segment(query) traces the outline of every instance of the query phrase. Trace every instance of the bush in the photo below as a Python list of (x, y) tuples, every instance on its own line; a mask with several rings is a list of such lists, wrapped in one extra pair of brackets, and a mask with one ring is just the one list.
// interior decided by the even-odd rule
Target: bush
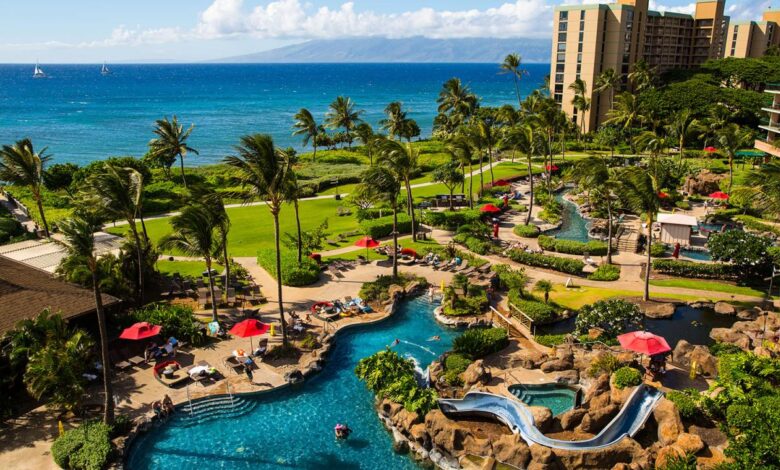
[(414, 362), (403, 358), (393, 351), (386, 349), (366, 358), (360, 360), (355, 369), (356, 376), (365, 382), (366, 386), (379, 397), (387, 398), (394, 402), (402, 404), (407, 411), (419, 413), (422, 417), (437, 405), (437, 395), (434, 389), (420, 387), (416, 380), (414, 369)]
[(480, 238), (475, 237), (465, 233), (454, 235), (453, 240), (457, 243), (461, 244), (471, 251), (477, 254), (482, 255), (488, 254), (492, 249), (493, 245), (490, 241)]
[(687, 419), (691, 419), (695, 417), (701, 412), (698, 404), (699, 392), (695, 389), (687, 389), (683, 391), (675, 390), (667, 393), (666, 397), (674, 403), (677, 407), (681, 417)]
[(569, 254), (580, 255), (588, 254), (596, 256), (603, 256), (607, 254), (607, 243), (599, 241), (578, 242), (580, 241), (559, 239), (544, 235), (539, 235), (538, 242), (541, 248), (548, 251), (552, 251)]
[(588, 374), (592, 377), (597, 377), (602, 374), (611, 374), (620, 368), (620, 361), (614, 355), (607, 353), (599, 356), (591, 363), (588, 369)]
[(588, 280), (603, 281), (614, 281), (619, 279), (621, 270), (620, 266), (616, 265), (606, 264), (602, 264), (592, 273), (587, 276)]
[(110, 435), (111, 429), (108, 425), (100, 422), (85, 422), (81, 427), (67, 431), (55, 440), (51, 447), (52, 456), (56, 464), (62, 468), (69, 469), (99, 470), (104, 467), (111, 451)]
[(771, 233), (775, 235), (780, 235), (780, 228), (778, 227), (764, 222), (760, 219), (752, 216), (740, 214), (733, 217), (736, 220), (742, 222), (743, 226), (747, 229), (759, 232), (766, 233)]
[(196, 346), (203, 344), (206, 338), (200, 324), (195, 318), (191, 307), (179, 304), (170, 304), (161, 302), (148, 305), (133, 312), (130, 319), (132, 323), (139, 322), (147, 322), (153, 324), (162, 326), (161, 336), (165, 338), (172, 336), (181, 340), (187, 341)]
[(663, 257), (667, 252), (667, 248), (665, 244), (661, 243), (656, 243), (651, 245), (650, 251), (651, 257), (657, 258), (659, 257)]
[(566, 340), (567, 334), (552, 334), (548, 335), (538, 335), (533, 338), (538, 343), (543, 346), (552, 347), (563, 344)]
[(454, 230), (463, 225), (473, 224), (479, 222), (481, 218), (481, 214), (478, 209), (467, 209), (469, 210), (447, 211), (426, 211), (423, 215), (423, 222), (428, 225), (438, 228), (449, 230)]
[(450, 292), (445, 292), (445, 297), (443, 303), (443, 313), (448, 316), (461, 316), (476, 315), (480, 314), (484, 311), (488, 304), (487, 298), (484, 287), (472, 285), (468, 286), (468, 290), (466, 296), (458, 296), (454, 301), (450, 300), (449, 296), (454, 294)]
[(499, 265), (494, 265), (493, 270), (498, 276), (500, 287), (506, 290), (517, 290), (519, 292), (528, 284), (529, 280), (524, 268), (515, 269), (505, 264), (501, 264)]
[(503, 328), (476, 328), (467, 330), (453, 341), (453, 352), (467, 356), (473, 359), (478, 359), (499, 351), (509, 345), (509, 342), (507, 330)]
[(362, 285), (359, 294), (362, 299), (369, 302), (378, 301), (385, 301), (389, 299), (388, 292), (391, 285), (404, 285), (410, 282), (415, 281), (426, 287), (428, 283), (425, 278), (418, 277), (405, 273), (399, 273), (398, 279), (388, 275), (379, 275), (375, 281), (367, 282)]
[(690, 278), (726, 280), (733, 280), (740, 276), (738, 268), (734, 265), (719, 263), (700, 263), (670, 259), (655, 259), (652, 264), (653, 270), (661, 274)]
[(716, 356), (741, 353), (742, 349), (738, 346), (734, 344), (730, 343), (717, 342), (710, 346), (709, 345), (709, 349), (712, 354)]
[(713, 233), (709, 238), (707, 244), (713, 260), (732, 263), (755, 273), (765, 271), (769, 265), (767, 251), (772, 244), (772, 239), (737, 230), (730, 230), (722, 233)]
[[(306, 286), (314, 283), (319, 279), (320, 273), (320, 269), (315, 261), (307, 257), (303, 257), (300, 265), (298, 264), (297, 253), (293, 251), (281, 250), (282, 285), (295, 287)], [(258, 251), (258, 262), (273, 278), (278, 279), (276, 271), (276, 252), (272, 248)]]
[(681, 201), (677, 201), (673, 204), (678, 208), (684, 210), (690, 210), (691, 207), (689, 202), (687, 201), (679, 200)]
[(444, 363), (445, 375), (445, 379), (450, 386), (459, 386), (463, 384), (463, 380), (458, 375), (462, 374), (473, 361), (467, 357), (461, 354), (454, 353), (447, 356)]
[(514, 302), (516, 307), (517, 307), (537, 324), (549, 323), (556, 318), (556, 310), (551, 306), (542, 302), (534, 300), (519, 300)]
[[(393, 216), (391, 215), (385, 217), (363, 220), (360, 224), (361, 231), (372, 238), (381, 238), (391, 235), (393, 230)], [(398, 213), (397, 230), (400, 233), (411, 233), (412, 227), (410, 217), (404, 213)]]
[(575, 259), (565, 258), (535, 253), (528, 253), (522, 250), (514, 249), (509, 252), (509, 258), (513, 261), (531, 266), (551, 269), (569, 274), (577, 275), (581, 275), (585, 264), (583, 261)]
[(615, 386), (619, 389), (639, 385), (642, 381), (642, 376), (640, 371), (634, 368), (626, 366), (616, 370), (613, 375)]
[(641, 326), (644, 317), (638, 306), (625, 300), (619, 299), (609, 299), (607, 300), (601, 300), (589, 305), (582, 307), (576, 319), (575, 328), (577, 334), (584, 334), (591, 328), (601, 328), (604, 332), (603, 336), (607, 339), (613, 338), (625, 331), (628, 326)]
[(513, 229), (514, 234), (520, 237), (531, 238), (535, 238), (539, 236), (540, 232), (538, 227), (534, 225), (516, 225)]

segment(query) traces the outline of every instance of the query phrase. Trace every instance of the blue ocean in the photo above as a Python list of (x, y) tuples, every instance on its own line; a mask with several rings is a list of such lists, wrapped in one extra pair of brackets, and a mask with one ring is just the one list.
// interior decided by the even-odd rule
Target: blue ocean
[[(113, 73), (101, 76), (99, 65), (42, 65), (48, 78), (32, 79), (33, 65), (0, 65), (0, 143), (7, 144), (24, 137), (30, 137), (37, 147), (47, 146), (55, 162), (85, 163), (110, 156), (143, 156), (151, 139), (154, 120), (176, 114), (185, 125), (196, 124), (190, 142), (201, 154), (188, 156), (188, 165), (215, 163), (230, 153), (241, 135), (260, 132), (272, 135), (279, 146), (301, 148), (300, 139), (291, 135), (293, 116), (302, 106), (310, 109), (318, 120), (323, 121), (329, 103), (338, 95), (350, 96), (364, 113), (362, 118), (374, 126), (383, 117), (382, 110), (390, 101), (400, 101), (422, 128), (422, 136), (429, 136), (436, 111), (436, 99), (442, 84), (451, 77), (458, 77), (480, 96), (482, 105), (517, 104), (511, 76), (499, 74), (498, 64), (254, 64), (110, 65)], [(528, 64), (529, 75), (522, 80), (522, 95), (543, 84), (543, 77), (549, 73), (549, 64)]]

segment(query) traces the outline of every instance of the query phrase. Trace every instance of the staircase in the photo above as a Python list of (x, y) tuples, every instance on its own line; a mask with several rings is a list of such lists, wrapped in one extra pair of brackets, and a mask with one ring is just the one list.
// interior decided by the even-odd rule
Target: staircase
[(204, 423), (219, 418), (232, 418), (242, 416), (252, 411), (256, 405), (255, 401), (242, 398), (238, 396), (222, 395), (207, 398), (186, 404), (181, 407), (177, 417), (180, 423), (185, 426), (192, 426)]

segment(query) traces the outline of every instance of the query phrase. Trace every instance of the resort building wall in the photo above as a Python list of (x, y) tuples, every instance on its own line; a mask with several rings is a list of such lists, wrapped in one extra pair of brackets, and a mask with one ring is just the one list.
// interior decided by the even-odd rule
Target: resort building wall
[(768, 120), (767, 124), (758, 126), (763, 130), (767, 132), (766, 140), (757, 139), (755, 142), (756, 149), (767, 153), (776, 157), (780, 157), (780, 148), (775, 147), (780, 144), (780, 84), (768, 84), (764, 92), (771, 94), (773, 99), (771, 106), (761, 109), (768, 114)]
[(780, 10), (777, 11), (769, 10), (763, 13), (762, 21), (749, 21), (737, 22), (729, 26), (726, 38), (725, 46), (724, 57), (749, 58), (755, 58), (762, 57), (770, 46), (780, 46), (780, 33), (777, 28), (780, 27)]

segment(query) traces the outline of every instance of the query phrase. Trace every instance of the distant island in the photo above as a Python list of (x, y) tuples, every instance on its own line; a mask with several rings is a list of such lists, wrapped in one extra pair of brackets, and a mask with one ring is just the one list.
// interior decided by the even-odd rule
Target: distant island
[(435, 39), (420, 37), (393, 39), (368, 37), (361, 38), (314, 40), (256, 53), (217, 59), (210, 62), (217, 63), (306, 63), (373, 62), (377, 63), (400, 62), (445, 63), (480, 63), (501, 62), (508, 52), (519, 52), (526, 63), (548, 63), (550, 59), (550, 39), (517, 38), (507, 39), (485, 38)]

